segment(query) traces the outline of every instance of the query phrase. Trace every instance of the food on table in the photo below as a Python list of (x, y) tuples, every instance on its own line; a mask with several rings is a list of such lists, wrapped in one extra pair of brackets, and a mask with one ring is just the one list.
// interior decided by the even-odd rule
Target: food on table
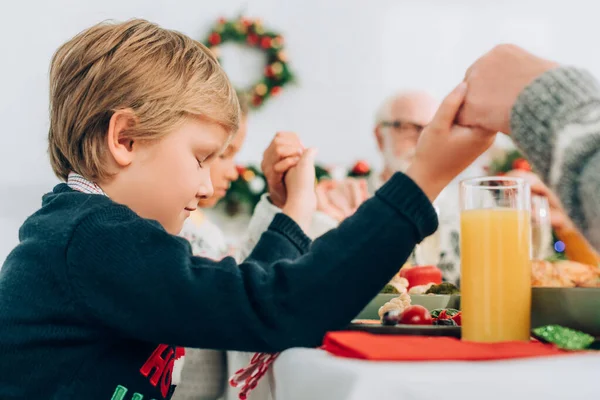
[(409, 294), (424, 294), (435, 284), (431, 282), (425, 285), (419, 285), (411, 287), (408, 291)]
[(453, 316), (461, 312), (458, 309), (448, 308), (446, 309), (435, 309), (431, 311), (431, 314), (432, 318), (436, 318), (436, 319), (440, 317), (440, 315), (445, 316)]
[(425, 307), (415, 305), (406, 307), (403, 311), (394, 309), (384, 312), (381, 318), (381, 324), (385, 326), (395, 326), (399, 324), (410, 325), (431, 325), (433, 321), (429, 312)]
[[(399, 302), (403, 305), (408, 303), (403, 303), (399, 298), (395, 298), (396, 302), (390, 301), (383, 306), (389, 305), (388, 309), (381, 306), (380, 311), (381, 324), (387, 326), (395, 326), (399, 324), (412, 325), (425, 325), (448, 326), (461, 326), (461, 311), (451, 308), (445, 309), (435, 309), (430, 312), (424, 307), (417, 305), (410, 305), (410, 303), (401, 310), (402, 307), (398, 307)], [(372, 320), (355, 320), (354, 323), (373, 323)]]
[(389, 326), (394, 326), (400, 323), (400, 319), (402, 314), (403, 313), (396, 309), (385, 312), (384, 314), (381, 321), (382, 325)]
[(424, 293), (427, 294), (435, 294), (446, 295), (459, 294), (460, 292), (458, 288), (453, 284), (448, 282), (444, 282), (442, 283), (437, 285), (433, 285)]
[(382, 290), (381, 289), (380, 293), (385, 294), (400, 294), (400, 293), (396, 287), (390, 284), (386, 284)]
[(378, 313), (381, 319), (385, 313), (392, 310), (397, 310), (402, 313), (406, 307), (410, 306), (411, 302), (410, 296), (406, 293), (403, 293), (398, 296), (392, 299), (379, 308)]
[(397, 289), (399, 293), (406, 293), (408, 288), (409, 284), (408, 280), (404, 278), (399, 276), (399, 274), (396, 274), (389, 284), (393, 286)]
[(557, 268), (555, 268), (555, 263), (542, 260), (534, 260), (532, 263), (532, 286), (539, 287), (575, 287), (575, 285), (567, 276), (559, 274)]
[(412, 287), (417, 286), (426, 285), (430, 283), (436, 284), (440, 284), (442, 281), (442, 271), (435, 266), (430, 265), (428, 266), (412, 266), (406, 265), (400, 270), (399, 275), (401, 278), (405, 278), (408, 282), (408, 289), (410, 290)]
[(392, 280), (384, 287), (380, 293), (384, 293), (401, 294), (407, 292), (408, 282), (405, 278), (401, 278), (397, 273)]
[(372, 319), (356, 319), (351, 322), (354, 324), (379, 324), (380, 322), (380, 320)]
[(414, 325), (432, 325), (432, 319), (431, 315), (428, 310), (424, 307), (419, 305), (411, 305), (402, 312), (400, 316), (399, 323), (403, 324)]
[(532, 263), (532, 286), (541, 287), (600, 287), (600, 268), (593, 266), (567, 260), (552, 262), (540, 260), (534, 260)]
[(450, 319), (437, 319), (433, 320), (433, 325), (440, 326), (457, 326), (457, 324), (454, 320)]
[(571, 261), (565, 260), (564, 261), (556, 262), (555, 267), (560, 275), (565, 276), (577, 286), (580, 287), (600, 287), (600, 269), (596, 266), (588, 265)]
[[(456, 325), (460, 326), (462, 321), (462, 314), (460, 311), (456, 312), (449, 311), (450, 309), (448, 310), (444, 310), (439, 314), (437, 319), (440, 320), (450, 319), (454, 321)], [(452, 310), (455, 311), (457, 310)]]
[(450, 308), (446, 309), (436, 309), (431, 311), (431, 315), (434, 321), (434, 325), (442, 325), (448, 323), (436, 323), (436, 321), (446, 320), (448, 319), (453, 321), (456, 326), (461, 326), (462, 320), (462, 313), (458, 310)]

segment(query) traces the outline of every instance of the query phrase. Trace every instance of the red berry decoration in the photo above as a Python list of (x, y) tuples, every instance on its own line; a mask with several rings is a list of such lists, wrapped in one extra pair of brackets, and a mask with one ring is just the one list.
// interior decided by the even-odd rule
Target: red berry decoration
[(261, 47), (264, 49), (268, 49), (271, 47), (272, 43), (272, 39), (269, 37), (263, 37), (261, 40)]
[(237, 164), (236, 169), (239, 176), (243, 175), (246, 170), (246, 168), (244, 166), (238, 165)]
[(352, 169), (352, 173), (356, 175), (365, 175), (369, 173), (370, 172), (370, 168), (367, 162), (361, 160), (356, 163)]
[(221, 25), (226, 23), (226, 19), (222, 17), (218, 19), (218, 24), (222, 24)]
[(276, 86), (271, 89), (271, 94), (274, 96), (276, 96), (280, 94), (282, 90), (283, 89), (279, 86)]
[(221, 37), (219, 33), (214, 32), (212, 33), (211, 33), (208, 40), (211, 45), (213, 46), (218, 45), (221, 41)]
[(274, 38), (272, 43), (274, 47), (281, 47), (284, 43), (284, 41), (282, 37), (280, 36), (278, 36)]
[(272, 65), (269, 65), (265, 67), (265, 76), (269, 77), (270, 78), (274, 76), (275, 75), (271, 66)]
[(527, 160), (523, 158), (519, 158), (514, 161), (512, 167), (517, 170), (527, 171), (531, 171), (531, 167), (528, 161)]
[(248, 35), (247, 39), (247, 43), (251, 46), (256, 46), (258, 43), (259, 39), (257, 35), (255, 34), (250, 34), (252, 35)]

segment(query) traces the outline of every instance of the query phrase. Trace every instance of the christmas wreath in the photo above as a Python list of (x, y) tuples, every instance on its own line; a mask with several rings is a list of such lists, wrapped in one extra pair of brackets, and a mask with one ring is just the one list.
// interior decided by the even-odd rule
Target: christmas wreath
[(260, 19), (251, 19), (242, 17), (234, 20), (219, 19), (213, 27), (205, 40), (205, 44), (219, 59), (219, 46), (224, 43), (231, 42), (242, 44), (264, 51), (267, 57), (267, 63), (264, 69), (264, 74), (261, 80), (244, 91), (248, 93), (252, 108), (258, 108), (269, 98), (279, 95), (285, 85), (293, 81), (294, 77), (287, 63), (288, 59), (284, 47), (284, 40), (282, 35), (264, 28)]
[[(261, 196), (268, 190), (265, 177), (260, 170), (255, 165), (240, 166), (237, 169), (239, 176), (237, 180), (232, 183), (224, 198), (220, 201), (220, 206), (224, 208), (226, 213), (232, 217), (240, 213), (252, 213)], [(364, 161), (358, 161), (350, 170), (342, 172), (344, 176), (350, 177), (363, 178), (368, 177), (371, 172), (369, 164)], [(331, 169), (316, 164), (315, 172), (317, 182), (326, 179), (332, 179), (333, 175), (339, 175)]]

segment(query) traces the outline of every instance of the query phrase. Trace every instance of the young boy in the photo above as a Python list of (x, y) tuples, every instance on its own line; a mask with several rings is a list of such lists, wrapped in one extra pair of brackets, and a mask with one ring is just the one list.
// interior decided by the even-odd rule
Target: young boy
[(399, 269), (416, 243), (436, 230), (437, 220), (431, 202), (446, 184), (492, 143), (494, 134), (452, 125), (467, 88), (462, 83), (447, 97), (431, 125), (423, 132), (414, 162), (406, 175), (397, 174), (351, 217), (312, 244), (301, 229), (309, 224), (315, 207), (313, 149), (305, 151), (297, 165), (287, 172), (283, 213), (277, 215), (246, 261), (238, 265), (231, 257), (218, 262), (193, 256), (188, 241), (175, 236), (200, 199), (213, 195), (209, 169), (238, 128), (239, 106), (235, 93), (220, 66), (205, 47), (183, 35), (138, 19), (120, 24), (101, 24), (86, 30), (59, 48), (53, 59), (50, 74), (50, 121), (49, 144), (52, 168), (64, 182), (43, 198), (42, 208), (26, 220), (20, 230), (20, 243), (6, 259), (0, 277), (0, 399), (79, 399), (124, 400), (170, 399), (173, 391), (172, 373), (179, 346), (269, 352), (297, 346), (318, 346), (326, 331), (343, 328)]

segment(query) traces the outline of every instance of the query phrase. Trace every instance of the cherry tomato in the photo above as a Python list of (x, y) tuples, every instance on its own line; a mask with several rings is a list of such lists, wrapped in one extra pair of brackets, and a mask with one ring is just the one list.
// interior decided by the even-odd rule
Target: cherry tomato
[(400, 318), (400, 323), (404, 324), (417, 325), (432, 325), (432, 318), (429, 312), (425, 307), (417, 305), (413, 305), (406, 308), (403, 312)]
[(461, 326), (462, 321), (461, 312), (460, 312), (451, 317), (451, 319), (457, 324), (455, 325)]

